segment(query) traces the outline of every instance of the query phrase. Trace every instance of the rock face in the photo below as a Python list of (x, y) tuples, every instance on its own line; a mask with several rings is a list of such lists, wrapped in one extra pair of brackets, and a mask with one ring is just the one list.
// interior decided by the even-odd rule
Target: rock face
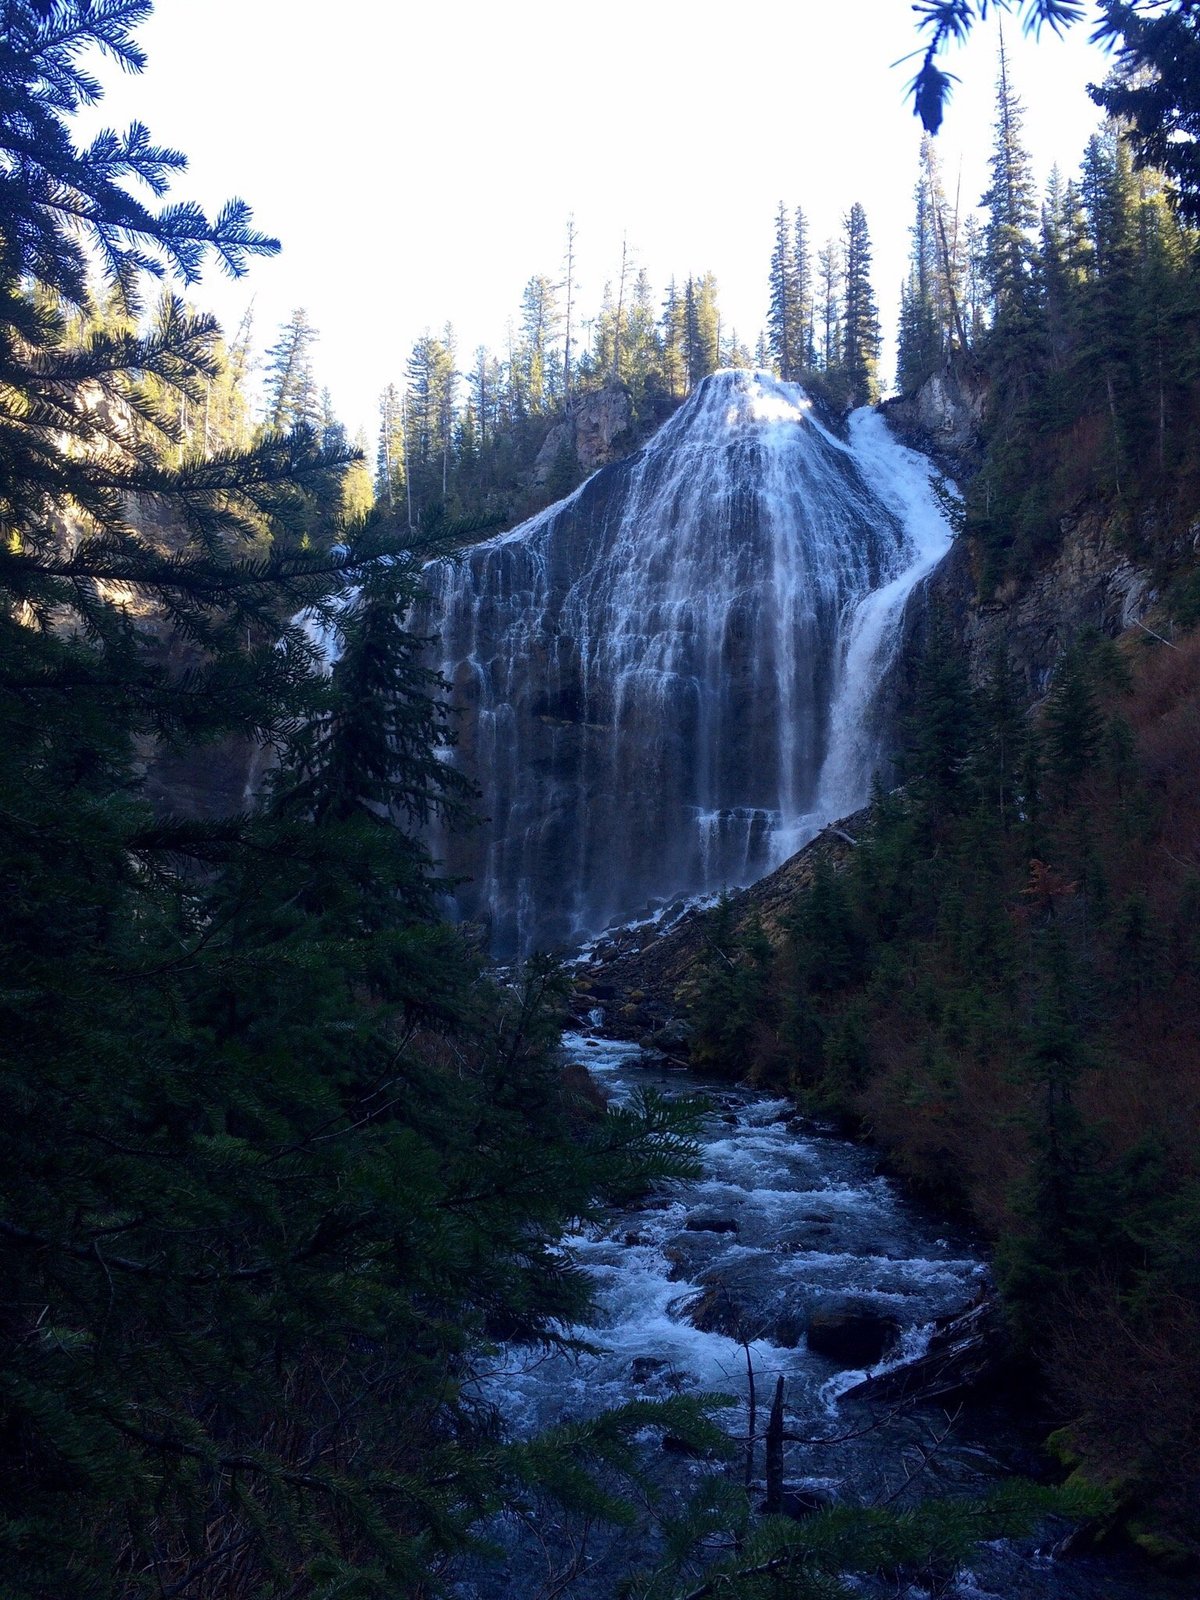
[[(1112, 637), (1139, 622), (1158, 597), (1150, 566), (1137, 564), (1119, 545), (1103, 510), (1081, 508), (1060, 522), (1061, 543), (1055, 558), (1030, 576), (1006, 581), (986, 602), (979, 601), (969, 547), (960, 541), (911, 600), (904, 653), (909, 670), (919, 652), (925, 612), (932, 603), (950, 614), (966, 647), (973, 677), (982, 681), (998, 652), (1004, 651), (1023, 680), (1031, 703), (1046, 694), (1056, 663), (1082, 629), (1092, 627)], [(932, 454), (950, 475), (966, 480), (979, 464), (981, 427), (988, 398), (987, 381), (970, 370), (949, 367), (930, 378), (914, 395), (887, 403), (886, 412), (893, 426), (908, 442)], [(1158, 544), (1157, 529), (1147, 528), (1147, 544)], [(893, 683), (903, 710), (903, 684)]]
[(611, 385), (575, 400), (571, 416), (551, 429), (534, 463), (533, 476), (536, 485), (545, 485), (565, 447), (583, 472), (591, 472), (615, 459), (617, 443), (632, 425), (633, 415), (629, 394), (622, 385)]
[(1054, 560), (1026, 579), (1006, 581), (987, 602), (979, 602), (967, 547), (958, 545), (930, 580), (928, 598), (949, 610), (967, 647), (973, 677), (981, 679), (1000, 650), (1005, 652), (1024, 680), (1031, 701), (1046, 694), (1055, 665), (1082, 629), (1092, 627), (1111, 637), (1139, 622), (1157, 598), (1153, 575), (1117, 547), (1108, 524), (1099, 513), (1089, 512), (1062, 519), (1062, 544)]
[[(595, 474), (566, 501), (428, 573), (432, 604), (423, 624), (442, 635), (441, 662), (459, 714), (459, 762), (481, 785), (487, 822), (471, 840), (436, 844), (452, 875), (473, 880), (460, 897), (461, 913), (488, 926), (493, 952), (503, 957), (577, 940), (648, 902), (751, 882), (816, 829), (827, 765), (855, 804), (865, 797), (885, 733), (870, 718), (873, 689), (896, 631), (906, 574), (947, 542), (946, 528), (929, 493), (927, 466), (897, 445), (878, 415), (857, 415), (844, 438), (820, 419), (804, 392), (761, 373), (727, 372), (710, 376), (642, 451)], [(868, 600), (882, 593), (888, 605), (867, 617)]]
[[(573, 1008), (582, 1020), (598, 1006), (603, 1012), (605, 1031), (615, 1036), (638, 1040), (647, 1048), (669, 1056), (685, 1056), (690, 1029), (676, 1016), (708, 940), (702, 912), (692, 909), (645, 947), (636, 938), (617, 935), (597, 946), (594, 965), (580, 969)], [(784, 864), (740, 893), (734, 901), (735, 926), (742, 929), (754, 918), (772, 938), (778, 937), (798, 895), (811, 883), (821, 862), (839, 871), (853, 850), (856, 836), (868, 826), (869, 816), (864, 810), (821, 832)]]
[(981, 375), (948, 366), (927, 380), (915, 394), (886, 402), (885, 411), (891, 423), (910, 444), (934, 456), (952, 477), (969, 475), (976, 462), (983, 419), (988, 397), (988, 385)]

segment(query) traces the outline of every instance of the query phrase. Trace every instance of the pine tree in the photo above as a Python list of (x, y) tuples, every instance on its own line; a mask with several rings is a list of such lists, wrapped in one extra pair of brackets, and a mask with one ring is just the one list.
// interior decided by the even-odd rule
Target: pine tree
[[(926, 135), (921, 144), (921, 172), (915, 191), (915, 210), (908, 277), (902, 287), (897, 362), (897, 383), (902, 390), (916, 389), (936, 368), (955, 336), (958, 311), (955, 267), (945, 221), (943, 196), (931, 139)], [(960, 344), (965, 341), (965, 332), (958, 330)]]
[(1048, 358), (1053, 369), (1062, 369), (1077, 344), (1082, 301), (1081, 290), (1092, 268), (1093, 259), (1078, 187), (1072, 182), (1065, 182), (1057, 166), (1052, 169), (1043, 203), (1037, 267), (1037, 284), (1046, 330)]
[(1155, 9), (1149, 13), (1126, 0), (1115, 0), (1105, 6), (1104, 31), (1120, 38), (1121, 70), (1093, 94), (1110, 115), (1125, 122), (1139, 167), (1157, 170), (1166, 177), (1180, 215), (1192, 225), (1200, 221), (1200, 112), (1196, 88), (1200, 66), (1200, 17), (1189, 3)]
[[(586, 1309), (587, 1283), (558, 1249), (565, 1221), (646, 1178), (688, 1170), (689, 1148), (651, 1102), (579, 1129), (552, 1046), (562, 983), (544, 967), (507, 998), (488, 987), (456, 933), (433, 914), (439, 885), (418, 824), (458, 800), (438, 683), (405, 626), (416, 573), (386, 516), (347, 530), (353, 546), (321, 554), (310, 537), (313, 506), (348, 465), (308, 430), (165, 462), (179, 419), (144, 394), (145, 378), (200, 399), (217, 330), (173, 299), (146, 332), (98, 329), (75, 341), (70, 323), (86, 310), (88, 243), (128, 310), (148, 269), (192, 280), (211, 247), (236, 274), (248, 254), (272, 249), (235, 204), (210, 221), (188, 204), (150, 211), (124, 188), (131, 175), (155, 191), (183, 162), (137, 128), (76, 149), (67, 120), (96, 91), (78, 59), (90, 47), (141, 64), (128, 29), (150, 10), (142, 0), (31, 2), (6, 7), (0, 105), (0, 475), (0, 879), (5, 893), (0, 1004), (1, 1425), (8, 1467), (0, 1487), (0, 1561), (12, 1600), (178, 1594), (195, 1600), (331, 1590), (371, 1597), (428, 1591), (477, 1522), (533, 1475), (531, 1447), (505, 1450), (460, 1385), (475, 1353), (496, 1334), (551, 1341)], [(229, 733), (274, 747), (279, 781), (254, 812), (187, 822), (154, 812), (138, 776), (170, 740), (191, 748)]]
[(719, 361), (719, 317), (716, 279), (710, 271), (696, 279), (689, 276), (683, 300), (682, 353), (688, 388), (693, 388), (706, 376), (717, 369)]
[(882, 341), (878, 312), (870, 279), (871, 247), (866, 217), (861, 205), (854, 203), (846, 219), (845, 313), (843, 326), (841, 364), (848, 384), (851, 405), (866, 405), (878, 398), (877, 370)]
[(575, 277), (575, 257), (576, 227), (573, 215), (568, 217), (566, 229), (566, 246), (563, 259), (565, 300), (562, 397), (565, 406), (570, 409), (572, 397), (572, 369), (573, 315), (575, 310), (577, 287)]
[(1103, 724), (1096, 697), (1087, 655), (1083, 647), (1077, 644), (1065, 654), (1056, 673), (1051, 693), (1047, 699), (1042, 721), (1050, 781), (1064, 804), (1071, 805), (1075, 800), (1081, 780), (1091, 766), (1100, 746)]
[(454, 367), (453, 330), (447, 325), (441, 340), (426, 332), (415, 342), (407, 366), (407, 385), (404, 398), (405, 486), (417, 522), (426, 506), (445, 500), (453, 441), (454, 405), (458, 377)]
[(528, 280), (522, 297), (521, 318), (521, 339), (517, 355), (522, 375), (522, 389), (527, 407), (536, 415), (545, 411), (561, 388), (561, 374), (555, 348), (561, 321), (556, 288), (548, 277), (538, 274)]
[(367, 464), (367, 439), (365, 430), (359, 428), (352, 445), (357, 459), (351, 462), (346, 471), (342, 483), (342, 502), (343, 520), (347, 527), (353, 528), (364, 521), (375, 505), (375, 493), (372, 475)]
[(798, 287), (794, 243), (785, 206), (781, 201), (776, 220), (775, 242), (770, 264), (767, 327), (768, 346), (772, 362), (780, 377), (786, 381), (794, 381), (801, 366), (802, 317), (797, 302)]
[(817, 252), (818, 269), (817, 278), (819, 313), (818, 322), (820, 338), (819, 363), (821, 370), (829, 374), (837, 371), (841, 364), (843, 291), (845, 276), (844, 255), (839, 241), (831, 239)]
[(931, 618), (921, 657), (904, 758), (905, 775), (911, 778), (926, 818), (933, 823), (966, 808), (972, 793), (970, 757), (977, 720), (977, 707), (963, 653), (944, 614), (936, 611)]
[(674, 400), (687, 392), (687, 369), (685, 357), (685, 299), (679, 295), (674, 277), (669, 282), (661, 320), (661, 340), (663, 352), (664, 373), (668, 393)]
[(268, 350), (265, 383), (268, 426), (277, 431), (304, 425), (315, 428), (320, 421), (319, 400), (311, 358), (311, 349), (318, 336), (303, 308), (297, 308), (280, 331), (278, 341)]
[(485, 451), (500, 427), (503, 380), (503, 373), (499, 360), (483, 346), (476, 348), (474, 365), (470, 377), (470, 390), (478, 434), (480, 451)]
[(796, 206), (793, 217), (793, 252), (795, 267), (795, 293), (797, 364), (799, 375), (812, 370), (816, 364), (815, 337), (815, 307), (807, 222), (802, 207)]
[(626, 323), (626, 377), (636, 407), (641, 410), (649, 391), (661, 391), (663, 384), (663, 352), (655, 311), (654, 295), (647, 270), (640, 268), (635, 278)]
[(991, 183), (981, 202), (989, 210), (984, 246), (984, 268), (994, 321), (1021, 320), (1029, 315), (1033, 249), (1030, 235), (1037, 222), (1036, 192), (1030, 156), (1022, 144), (1023, 108), (1011, 81), (1007, 56), (1001, 37), (996, 118), (990, 167)]
[(405, 480), (405, 440), (402, 397), (395, 384), (388, 384), (379, 400), (380, 422), (376, 457), (375, 494), (381, 505), (389, 511), (397, 508), (403, 499)]

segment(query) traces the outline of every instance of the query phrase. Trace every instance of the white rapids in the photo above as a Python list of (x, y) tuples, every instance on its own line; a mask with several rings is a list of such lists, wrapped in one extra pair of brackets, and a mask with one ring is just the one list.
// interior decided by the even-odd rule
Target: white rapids
[[(937, 1317), (969, 1304), (987, 1273), (971, 1246), (913, 1215), (888, 1180), (875, 1174), (869, 1153), (797, 1120), (789, 1102), (722, 1085), (700, 1131), (703, 1175), (562, 1241), (594, 1281), (595, 1317), (587, 1326), (566, 1331), (590, 1344), (596, 1353), (554, 1353), (505, 1347), (474, 1377), (477, 1399), (494, 1407), (510, 1435), (529, 1437), (560, 1422), (586, 1418), (627, 1401), (706, 1393), (728, 1397), (715, 1417), (734, 1440), (744, 1441), (749, 1430), (749, 1367), (753, 1370), (760, 1441), (777, 1377), (785, 1378), (787, 1427), (815, 1442), (787, 1446), (788, 1491), (822, 1501), (862, 1501), (887, 1491), (906, 1447), (915, 1447), (923, 1424), (893, 1420), (877, 1433), (862, 1402), (842, 1397), (866, 1372), (845, 1368), (806, 1348), (805, 1321), (822, 1306), (848, 1299), (894, 1320), (900, 1335), (876, 1371), (923, 1351)], [(455, 1591), (460, 1600), (524, 1600), (561, 1593), (582, 1600), (609, 1600), (631, 1569), (654, 1562), (657, 1536), (650, 1519), (628, 1529), (588, 1526), (546, 1505), (529, 1519), (503, 1518), (486, 1531), (500, 1555), (465, 1574)], [(582, 1061), (617, 1103), (647, 1084), (667, 1093), (692, 1092), (692, 1082), (647, 1072), (634, 1045), (568, 1034), (563, 1041), (568, 1059)], [(645, 1431), (638, 1470), (678, 1512), (708, 1474), (743, 1479), (744, 1456), (730, 1464), (695, 1460), (664, 1450), (657, 1434)], [(731, 1331), (704, 1331), (691, 1321), (697, 1303), (714, 1292), (727, 1294), (741, 1312), (742, 1326)], [(763, 1450), (759, 1443), (751, 1470), (754, 1501), (762, 1497)], [(688, 1229), (698, 1218), (723, 1222), (725, 1233)]]

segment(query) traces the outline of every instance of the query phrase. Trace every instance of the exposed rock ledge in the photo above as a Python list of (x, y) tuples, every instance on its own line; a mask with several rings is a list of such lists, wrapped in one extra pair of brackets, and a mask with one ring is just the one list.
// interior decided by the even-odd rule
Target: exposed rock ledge
[(1137, 564), (1114, 541), (1111, 519), (1096, 510), (1061, 519), (1062, 542), (1054, 558), (1028, 577), (1003, 583), (988, 601), (978, 601), (968, 545), (960, 541), (932, 575), (927, 592), (932, 600), (950, 610), (967, 648), (973, 677), (982, 679), (999, 652), (1004, 652), (1021, 675), (1031, 700), (1040, 699), (1047, 691), (1055, 665), (1082, 629), (1093, 627), (1111, 638), (1140, 623), (1158, 597), (1150, 567)]
[(629, 393), (623, 386), (610, 384), (600, 390), (583, 395), (574, 401), (570, 415), (550, 429), (534, 463), (532, 478), (539, 487), (547, 482), (564, 447), (572, 455), (586, 474), (614, 460), (620, 452), (615, 443), (632, 427), (633, 415)]
[[(707, 942), (707, 926), (703, 912), (692, 910), (666, 931), (658, 935), (652, 926), (615, 931), (599, 943), (592, 962), (579, 973), (575, 1008), (581, 1015), (599, 1004), (605, 1010), (605, 1033), (633, 1040), (661, 1030), (679, 1016), (679, 990), (693, 974)], [(829, 826), (769, 875), (735, 894), (735, 926), (741, 928), (756, 917), (770, 936), (778, 936), (800, 890), (811, 883), (820, 860), (839, 868), (846, 861), (869, 817), (867, 809)], [(673, 1047), (664, 1039), (661, 1053), (686, 1055), (686, 1044), (680, 1036)]]

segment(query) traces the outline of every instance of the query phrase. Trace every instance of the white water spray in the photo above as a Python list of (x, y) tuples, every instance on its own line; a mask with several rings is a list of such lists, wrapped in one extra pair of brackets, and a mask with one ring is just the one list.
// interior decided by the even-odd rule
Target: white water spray
[(872, 692), (894, 643), (905, 598), (950, 541), (922, 459), (898, 446), (877, 414), (857, 413), (844, 440), (820, 422), (805, 391), (765, 374), (730, 371), (710, 376), (636, 457), (594, 475), (565, 503), (431, 571), (432, 625), (443, 637), (443, 668), (463, 712), (460, 760), (482, 785), (489, 822), (473, 846), (446, 845), (449, 868), (472, 878), (462, 909), (488, 921), (499, 954), (577, 938), (656, 899), (747, 883), (864, 797), (883, 745), (870, 715)]

